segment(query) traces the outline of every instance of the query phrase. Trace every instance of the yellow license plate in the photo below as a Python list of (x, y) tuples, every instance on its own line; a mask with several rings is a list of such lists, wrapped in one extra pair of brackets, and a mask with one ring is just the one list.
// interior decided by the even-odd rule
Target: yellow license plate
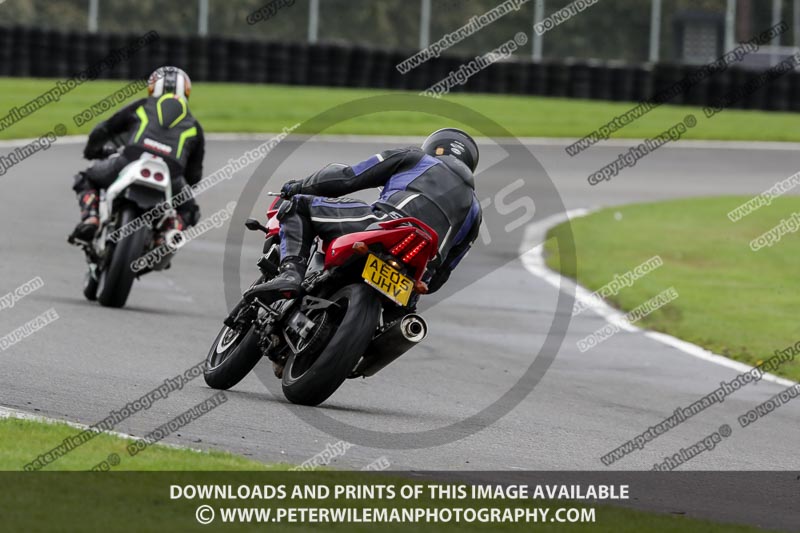
[(362, 273), (363, 278), (368, 284), (382, 293), (397, 303), (404, 306), (407, 305), (413, 289), (413, 281), (408, 277), (402, 274), (382, 260), (371, 254), (367, 258), (365, 267)]

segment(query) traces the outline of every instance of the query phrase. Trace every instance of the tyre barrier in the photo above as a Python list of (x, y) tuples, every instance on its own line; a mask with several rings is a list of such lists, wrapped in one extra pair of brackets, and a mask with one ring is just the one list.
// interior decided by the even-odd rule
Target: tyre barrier
[[(98, 77), (108, 79), (142, 79), (160, 65), (171, 64), (182, 67), (197, 81), (253, 83), (410, 90), (422, 92), (475, 58), (448, 55), (430, 59), (404, 74), (395, 67), (415, 52), (370, 48), (360, 45), (263, 41), (215, 36), (161, 36), (110, 68), (103, 69)], [(631, 65), (613, 62), (567, 60), (535, 62), (515, 57), (508, 60), (497, 62), (471, 76), (465, 84), (452, 86), (451, 92), (468, 92), (531, 95), (629, 102), (647, 101), (660, 92), (678, 83), (699, 67), (664, 63), (652, 65)], [(67, 78), (90, 67), (111, 53), (135, 41), (142, 35), (94, 34), (17, 26), (0, 26), (0, 76)], [(721, 100), (724, 95), (743, 88), (759, 76), (760, 72), (732, 67), (699, 80), (671, 97), (666, 103), (679, 105), (710, 106)], [(792, 97), (800, 91), (800, 73), (790, 72), (737, 99), (731, 106), (736, 108), (781, 111), (800, 111), (800, 99)]]

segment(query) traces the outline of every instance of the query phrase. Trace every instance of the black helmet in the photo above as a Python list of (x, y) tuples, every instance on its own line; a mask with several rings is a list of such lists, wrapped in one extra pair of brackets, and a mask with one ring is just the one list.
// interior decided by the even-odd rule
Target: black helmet
[(423, 143), (421, 148), (426, 153), (432, 156), (451, 155), (457, 158), (468, 166), (473, 173), (477, 167), (479, 159), (479, 150), (477, 145), (473, 138), (465, 132), (456, 128), (443, 128), (429, 135)]

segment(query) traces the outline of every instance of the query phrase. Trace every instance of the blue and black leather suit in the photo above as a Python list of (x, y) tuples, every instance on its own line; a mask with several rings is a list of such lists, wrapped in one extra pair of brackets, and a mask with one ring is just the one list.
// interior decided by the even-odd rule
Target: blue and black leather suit
[[(346, 234), (365, 230), (368, 226), (390, 217), (408, 216), (417, 218), (435, 229), (439, 239), (439, 251), (429, 270), (429, 288), (431, 293), (441, 287), (477, 238), (481, 221), (481, 206), (475, 195), (473, 174), (465, 164), (452, 155), (430, 156), (420, 149), (411, 147), (384, 151), (352, 166), (332, 164), (303, 180), (299, 194), (293, 196), (291, 203), (280, 210), (278, 215), (281, 225), (281, 256), (307, 258), (315, 234), (327, 241)], [(344, 196), (355, 192), (376, 187), (382, 188), (379, 199), (371, 204)]]

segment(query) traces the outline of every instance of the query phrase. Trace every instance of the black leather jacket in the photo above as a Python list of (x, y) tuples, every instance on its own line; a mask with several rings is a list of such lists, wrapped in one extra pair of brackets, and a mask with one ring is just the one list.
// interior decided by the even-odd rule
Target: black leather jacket
[(103, 145), (117, 137), (125, 145), (137, 145), (148, 151), (163, 157), (177, 164), (182, 170), (182, 175), (191, 186), (202, 179), (202, 165), (205, 147), (203, 130), (189, 110), (186, 102), (171, 95), (165, 95), (158, 99), (150, 97), (136, 101), (117, 112), (107, 120), (98, 124), (91, 132), (84, 151), (84, 157), (91, 159), (102, 157)]

